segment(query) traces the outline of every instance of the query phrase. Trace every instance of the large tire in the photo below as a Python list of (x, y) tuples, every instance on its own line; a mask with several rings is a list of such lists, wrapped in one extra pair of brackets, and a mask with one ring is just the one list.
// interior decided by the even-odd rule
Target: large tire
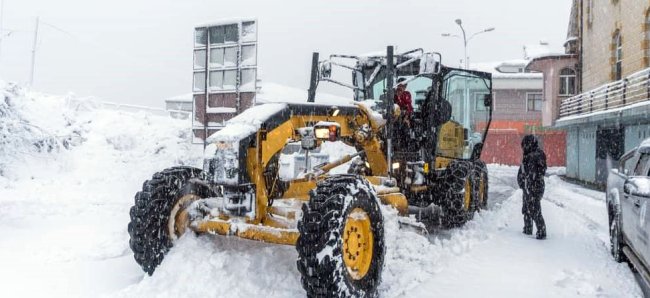
[(477, 211), (487, 209), (488, 203), (488, 193), (489, 189), (488, 178), (488, 172), (487, 167), (484, 162), (479, 160), (475, 163), (474, 172), (474, 176), (476, 180), (472, 181), (477, 181), (474, 185), (474, 193), (476, 196), (474, 202)]
[(620, 263), (626, 261), (626, 257), (623, 252), (623, 248), (625, 245), (624, 240), (622, 236), (621, 230), (621, 226), (620, 213), (615, 205), (610, 204), (608, 208), (609, 220), (610, 244), (610, 251), (615, 261)]
[(444, 226), (449, 227), (457, 227), (462, 225), (472, 218), (474, 210), (472, 200), (476, 195), (473, 195), (474, 187), (471, 180), (472, 168), (472, 164), (468, 161), (460, 161), (456, 160), (451, 162), (446, 170), (443, 178), (443, 182), (445, 197), (442, 202), (442, 207), (444, 216), (442, 221)]
[(331, 177), (318, 183), (317, 188), (310, 192), (310, 201), (302, 206), (303, 218), (297, 223), (300, 234), (296, 247), (299, 255), (297, 266), (302, 276), (301, 280), (308, 297), (375, 297), (380, 280), (385, 250), (384, 243), (383, 218), (376, 195), (369, 183), (359, 176), (342, 175)]
[[(196, 178), (203, 179), (202, 170), (190, 167), (173, 167), (157, 173), (149, 180), (145, 181), (141, 190), (135, 196), (135, 204), (130, 210), (131, 221), (128, 225), (128, 230), (130, 237), (130, 247), (134, 253), (134, 258), (144, 271), (151, 275), (172, 246), (173, 239), (178, 235), (170, 235), (170, 227), (169, 222), (170, 214), (181, 198), (188, 200), (187, 205), (192, 200), (211, 196), (210, 190), (204, 185), (191, 182), (190, 179)], [(175, 231), (180, 235), (184, 231)]]

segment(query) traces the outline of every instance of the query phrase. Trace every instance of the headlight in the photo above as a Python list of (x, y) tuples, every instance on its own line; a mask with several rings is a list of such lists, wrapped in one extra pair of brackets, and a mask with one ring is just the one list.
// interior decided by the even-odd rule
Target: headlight
[(315, 137), (318, 139), (329, 139), (329, 129), (326, 127), (315, 128)]

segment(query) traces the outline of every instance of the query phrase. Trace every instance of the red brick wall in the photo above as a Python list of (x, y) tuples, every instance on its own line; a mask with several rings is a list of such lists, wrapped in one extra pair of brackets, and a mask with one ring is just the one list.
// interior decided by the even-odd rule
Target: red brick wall
[[(515, 131), (489, 131), (480, 159), (487, 163), (494, 163), (508, 165), (520, 165), (522, 157), (521, 140), (525, 134)], [(539, 132), (535, 134), (543, 145), (547, 158), (547, 164), (549, 167), (554, 166), (566, 166), (566, 133), (562, 131), (547, 131), (545, 132)]]

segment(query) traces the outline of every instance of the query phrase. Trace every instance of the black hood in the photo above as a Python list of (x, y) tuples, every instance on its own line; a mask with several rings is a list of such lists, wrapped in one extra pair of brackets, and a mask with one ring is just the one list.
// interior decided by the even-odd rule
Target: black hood
[(539, 143), (537, 137), (533, 135), (525, 135), (522, 140), (521, 147), (522, 145), (523, 153), (526, 154), (536, 151), (539, 149)]

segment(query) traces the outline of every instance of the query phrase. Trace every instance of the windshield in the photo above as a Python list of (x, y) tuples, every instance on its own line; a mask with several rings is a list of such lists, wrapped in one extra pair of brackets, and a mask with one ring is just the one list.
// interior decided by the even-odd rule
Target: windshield
[(438, 147), (438, 154), (446, 157), (468, 159), (471, 155), (473, 149), (476, 144), (482, 143), (488, 126), (490, 107), (485, 105), (485, 97), (491, 93), (491, 83), (489, 79), (463, 70), (452, 70), (444, 76), (442, 95), (450, 104), (452, 109), (451, 118), (447, 123), (443, 124), (439, 138)]

